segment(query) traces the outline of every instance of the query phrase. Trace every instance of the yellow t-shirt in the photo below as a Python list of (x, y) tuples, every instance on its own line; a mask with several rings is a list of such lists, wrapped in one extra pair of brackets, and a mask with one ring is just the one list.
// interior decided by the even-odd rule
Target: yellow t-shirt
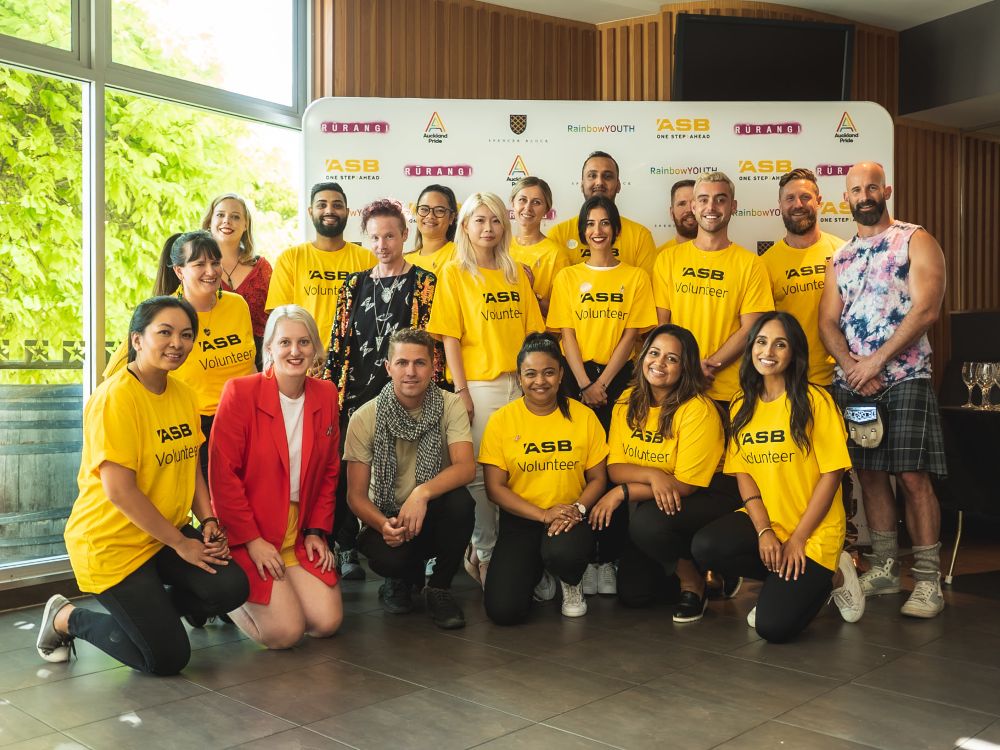
[[(212, 311), (198, 313), (199, 329), (191, 352), (183, 364), (172, 374), (195, 391), (198, 401), (200, 414), (207, 416), (215, 415), (223, 387), (229, 379), (255, 373), (255, 345), (248, 305), (242, 296), (231, 292), (223, 292)], [(127, 342), (122, 342), (105, 369), (103, 377), (107, 378), (123, 369), (127, 363)]]
[(460, 341), (466, 380), (491, 380), (516, 369), (516, 356), (527, 334), (545, 330), (536, 298), (524, 271), (519, 265), (517, 283), (509, 284), (501, 270), (480, 269), (476, 276), (464, 270), (456, 260), (445, 265), (439, 277), (427, 331), (438, 336), (450, 336)]
[(280, 305), (295, 304), (302, 306), (315, 318), (322, 341), (328, 340), (335, 315), (337, 295), (339, 288), (350, 273), (370, 269), (376, 265), (376, 258), (369, 250), (348, 241), (340, 250), (330, 252), (321, 250), (310, 242), (288, 248), (280, 254), (273, 270), (265, 307), (269, 311)]
[(542, 509), (577, 501), (586, 485), (585, 471), (597, 465), (607, 457), (608, 451), (603, 428), (592, 410), (573, 399), (569, 400), (570, 421), (566, 419), (559, 409), (540, 417), (527, 409), (523, 397), (502, 407), (491, 416), (485, 428), (478, 458), (479, 463), (496, 466), (508, 473), (508, 487), (522, 499)]
[(100, 476), (100, 467), (106, 460), (134, 471), (138, 488), (173, 526), (181, 528), (188, 520), (194, 496), (199, 447), (203, 441), (196, 398), (193, 390), (170, 374), (164, 393), (158, 395), (147, 390), (126, 368), (99, 385), (84, 409), (83, 432), (85, 437), (78, 478), (79, 492), (64, 531), (67, 550), (80, 590), (91, 593), (100, 593), (123, 580), (162, 548), (163, 544), (134, 524), (107, 498)]
[(435, 252), (425, 255), (420, 254), (420, 251), (412, 251), (405, 254), (404, 259), (414, 265), (438, 275), (445, 264), (455, 258), (456, 250), (454, 242), (448, 241), (440, 248)]
[[(735, 243), (720, 251), (701, 251), (690, 240), (657, 257), (653, 280), (655, 307), (671, 311), (670, 322), (689, 329), (696, 339), (702, 359), (717, 351), (728, 338), (740, 328), (740, 315), (773, 311), (773, 300), (766, 270), (759, 257)], [(718, 372), (708, 394), (712, 399), (730, 401), (738, 389), (739, 358)]]
[(664, 437), (658, 433), (661, 407), (654, 407), (649, 410), (644, 430), (633, 430), (627, 423), (628, 398), (631, 394), (630, 388), (621, 397), (613, 410), (609, 434), (609, 464), (629, 464), (660, 469), (685, 483), (700, 487), (708, 487), (721, 462), (725, 445), (725, 436), (721, 418), (715, 404), (705, 397), (695, 397), (682, 404), (673, 415), (671, 437)]
[(668, 250), (673, 247), (674, 247), (679, 243), (676, 236), (661, 245), (657, 247), (656, 252), (657, 259), (664, 251)]
[(826, 263), (836, 250), (844, 244), (844, 239), (823, 232), (820, 239), (816, 244), (804, 249), (791, 248), (783, 239), (776, 242), (761, 256), (769, 276), (776, 310), (792, 313), (804, 330), (809, 344), (809, 380), (820, 385), (832, 384), (834, 373), (834, 360), (827, 351), (819, 335), (818, 310), (824, 287)]
[(553, 287), (547, 319), (547, 326), (555, 331), (564, 328), (574, 329), (583, 360), (607, 364), (616, 346), (627, 328), (638, 329), (640, 333), (655, 326), (657, 322), (650, 279), (644, 270), (622, 263), (612, 268), (594, 268), (584, 263), (568, 267), (557, 275)]
[[(656, 255), (655, 245), (649, 228), (622, 216), (622, 230), (614, 245), (614, 254), (624, 263), (641, 268), (651, 275)], [(574, 216), (550, 228), (547, 232), (547, 236), (561, 246), (567, 248), (570, 263), (582, 263), (590, 256), (590, 250), (579, 241), (578, 226), (578, 217)]]
[[(790, 428), (790, 406), (786, 395), (769, 403), (759, 401), (752, 419), (729, 443), (724, 471), (729, 474), (746, 473), (757, 483), (773, 529), (781, 542), (786, 541), (797, 526), (822, 474), (851, 467), (843, 418), (830, 395), (819, 386), (809, 386), (813, 420), (807, 432), (813, 449), (805, 456), (792, 439)], [(805, 548), (806, 556), (830, 570), (836, 569), (845, 536), (846, 522), (839, 484), (829, 511), (808, 539)], [(731, 415), (735, 416), (742, 398), (741, 394), (731, 404)]]
[(551, 295), (553, 280), (558, 273), (569, 265), (567, 254), (561, 247), (550, 239), (546, 237), (541, 241), (532, 245), (521, 245), (514, 239), (510, 246), (510, 255), (517, 262), (524, 264), (530, 269), (533, 276), (532, 288), (536, 295), (543, 299), (548, 299)]

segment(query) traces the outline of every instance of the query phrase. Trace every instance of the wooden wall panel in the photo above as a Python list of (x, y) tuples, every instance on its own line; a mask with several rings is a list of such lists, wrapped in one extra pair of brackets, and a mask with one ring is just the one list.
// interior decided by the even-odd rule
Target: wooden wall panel
[(593, 25), (494, 6), (474, 0), (313, 0), (314, 46), (313, 96), (365, 96), (448, 98), (598, 99), (598, 31)]
[[(1000, 140), (965, 136), (963, 144), (963, 190), (964, 202), (962, 215), (963, 249), (957, 282), (961, 292), (958, 302), (958, 309), (1000, 309), (1000, 196)], [(997, 335), (995, 331), (988, 335)]]

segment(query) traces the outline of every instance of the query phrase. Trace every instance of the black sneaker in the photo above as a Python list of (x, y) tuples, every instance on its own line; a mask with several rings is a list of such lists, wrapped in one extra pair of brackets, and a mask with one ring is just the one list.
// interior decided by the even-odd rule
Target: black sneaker
[(677, 623), (684, 623), (695, 622), (701, 620), (707, 605), (707, 597), (698, 595), (690, 591), (682, 591), (679, 602), (673, 614), (672, 620)]
[(458, 629), (465, 627), (465, 620), (463, 612), (451, 593), (450, 589), (443, 589), (426, 586), (424, 590), (425, 605), (435, 625), (443, 629)]
[(357, 549), (341, 550), (337, 553), (338, 568), (340, 576), (343, 580), (365, 580), (366, 576), (364, 568), (359, 563)]
[(403, 579), (387, 578), (379, 588), (379, 600), (387, 613), (394, 614), (405, 614), (413, 611), (413, 603), (410, 591), (410, 587)]
[(743, 582), (743, 578), (739, 576), (734, 578), (722, 579), (722, 595), (724, 599), (731, 599), (735, 597), (741, 588)]

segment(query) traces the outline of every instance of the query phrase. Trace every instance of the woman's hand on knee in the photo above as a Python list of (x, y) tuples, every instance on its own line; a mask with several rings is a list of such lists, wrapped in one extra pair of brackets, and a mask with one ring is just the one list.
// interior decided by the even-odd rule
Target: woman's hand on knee
[(805, 572), (806, 563), (805, 540), (801, 540), (793, 534), (782, 546), (782, 557), (779, 575), (786, 580), (797, 580), (799, 576)]
[(213, 574), (217, 572), (211, 565), (221, 566), (228, 565), (228, 561), (215, 557), (206, 547), (200, 539), (185, 537), (172, 548), (184, 561), (209, 573)]
[(781, 569), (782, 555), (782, 546), (773, 530), (768, 527), (759, 537), (759, 552), (762, 562), (767, 570), (771, 572), (777, 572)]
[(327, 543), (326, 539), (316, 534), (310, 534), (305, 536), (304, 541), (304, 545), (308, 561), (315, 562), (318, 569), (323, 572), (328, 572), (334, 568), (334, 557)]
[(624, 500), (623, 492), (620, 486), (615, 486), (603, 495), (593, 507), (589, 510), (590, 524), (594, 530), (602, 530), (610, 526), (613, 513), (614, 513)]
[(269, 573), (275, 580), (284, 580), (284, 563), (278, 550), (272, 544), (259, 537), (247, 543), (247, 551), (256, 568), (262, 580), (266, 581)]

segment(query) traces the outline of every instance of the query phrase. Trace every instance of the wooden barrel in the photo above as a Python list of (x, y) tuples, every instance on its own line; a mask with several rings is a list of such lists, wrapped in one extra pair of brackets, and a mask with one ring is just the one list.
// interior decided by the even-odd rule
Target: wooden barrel
[(77, 493), (77, 478), (82, 446), (82, 387), (78, 385), (0, 385), (0, 552), (0, 565), (66, 554), (62, 532)]

